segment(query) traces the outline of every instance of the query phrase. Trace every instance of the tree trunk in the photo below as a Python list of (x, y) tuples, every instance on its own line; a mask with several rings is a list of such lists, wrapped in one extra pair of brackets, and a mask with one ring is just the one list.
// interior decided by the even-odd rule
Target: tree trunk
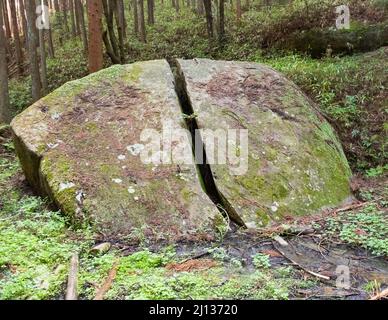
[(28, 35), (27, 37), (28, 33), (27, 22), (25, 13), (25, 9), (24, 0), (20, 0), (20, 6), (19, 6), (21, 21), (22, 19), (22, 24), (24, 40), (27, 47)]
[(26, 7), (28, 30), (28, 37), (29, 39), (28, 43), (28, 47), (30, 70), (32, 87), (31, 88), (33, 102), (37, 101), (41, 96), (41, 81), (40, 76), (38, 59), (37, 52), (38, 41), (37, 37), (36, 24), (36, 5), (35, 0), (30, 0), (26, 2)]
[(224, 39), (225, 35), (225, 0), (219, 0), (219, 37), (219, 41), (221, 44)]
[(4, 32), (3, 25), (3, 0), (0, 0), (0, 89), (1, 87), (0, 94), (0, 122), (9, 123), (11, 119), (10, 105), (9, 101), (8, 76), (7, 64), (6, 55), (6, 44), (7, 40)]
[(75, 0), (76, 10), (78, 14), (79, 22), (80, 26), (81, 36), (83, 44), (85, 55), (88, 53), (88, 38), (87, 34), (86, 27), (84, 12), (84, 7), (82, 2), (80, 1), (82, 0)]
[(145, 43), (146, 41), (146, 33), (145, 24), (144, 5), (144, 0), (138, 0), (139, 8), (139, 25), (140, 37), (141, 41)]
[[(48, 55), (50, 58), (54, 58), (55, 56), (54, 47), (53, 43), (52, 30), (50, 26), (47, 31), (48, 39)], [(45, 0), (43, 1), (45, 6), (48, 7), (48, 0)], [(50, 25), (50, 19), (48, 22), (49, 24)]]
[(120, 61), (123, 65), (125, 58), (124, 41), (124, 37), (123, 32), (124, 24), (122, 20), (121, 22), (121, 15), (120, 8), (117, 1), (115, 0), (111, 0), (111, 8), (110, 10), (115, 13), (115, 18), (118, 34), (119, 41), (118, 42), (120, 54)]
[[(57, 20), (59, 32), (59, 41), (62, 46), (63, 43), (63, 31), (62, 20), (62, 16), (59, 3), (59, 0), (53, 0), (53, 6), (55, 11), (55, 15)], [(26, 0), (27, 2), (30, 0)]]
[(111, 1), (117, 1), (115, 0), (102, 0), (103, 10), (106, 20), (110, 43), (110, 47), (112, 48), (114, 56), (118, 57), (119, 62), (120, 60), (120, 55), (118, 42), (115, 34), (114, 25), (114, 3)]
[(147, 18), (148, 25), (153, 25), (155, 21), (154, 18), (154, 0), (147, 0)]
[(45, 29), (41, 28), (40, 30), (39, 28), (39, 35), (40, 55), (40, 59), (41, 65), (40, 63), (41, 71), (42, 91), (43, 95), (47, 94), (48, 85), (47, 80), (47, 70), (46, 55), (45, 40), (44, 35), (45, 37)]
[(133, 0), (133, 11), (134, 29), (134, 34), (137, 36), (139, 32), (139, 22), (138, 11), (137, 0)]
[(101, 0), (87, 0), (88, 11), (89, 31), (89, 72), (92, 73), (101, 70), (103, 67), (103, 51), (102, 28), (102, 13), (103, 9)]
[(72, 36), (75, 37), (76, 37), (77, 32), (76, 31), (75, 15), (74, 6), (74, 0), (69, 0), (69, 6), (70, 16), (71, 26)]
[(11, 29), (10, 24), (8, 11), (7, 4), (7, 0), (3, 0), (2, 4), (3, 8), (2, 7), (3, 11), (4, 22), (5, 30), (5, 35), (7, 39), (10, 39), (11, 37)]
[(207, 26), (207, 32), (210, 43), (211, 42), (213, 38), (213, 20), (212, 11), (211, 0), (203, 0), (205, 10)]
[(68, 20), (68, 10), (67, 1), (69, 0), (63, 0), (61, 1), (62, 5), (63, 17), (64, 18), (63, 21), (65, 29), (64, 29), (67, 36), (69, 34), (70, 30), (69, 31)]
[(240, 23), (242, 15), (241, 6), (241, 0), (236, 0), (236, 14), (237, 22)]
[(20, 38), (20, 34), (18, 25), (16, 8), (14, 0), (9, 2), (10, 8), (11, 19), (13, 36), (15, 47), (15, 54), (16, 62), (18, 66), (18, 73), (20, 76), (23, 72), (23, 68), (22, 65), (23, 63), (21, 45)]
[[(118, 7), (119, 19), (122, 30), (124, 40), (125, 39), (127, 38), (127, 34), (126, 30), (127, 26), (125, 15), (125, 10), (124, 1), (122, 0), (118, 0), (117, 7)], [(132, 1), (129, 1), (129, 6), (131, 2)]]

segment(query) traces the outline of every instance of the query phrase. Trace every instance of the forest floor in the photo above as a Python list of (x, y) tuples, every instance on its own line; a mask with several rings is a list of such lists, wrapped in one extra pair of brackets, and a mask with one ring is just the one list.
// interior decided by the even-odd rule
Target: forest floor
[(100, 250), (93, 249), (99, 243), (99, 236), (86, 226), (74, 230), (60, 212), (52, 212), (44, 200), (35, 196), (27, 184), (15, 155), (8, 129), (3, 129), (0, 138), (0, 299), (64, 299), (71, 257), (77, 252), (80, 260), (78, 290), (80, 299), (102, 298), (107, 299), (367, 299), (388, 287), (388, 179), (383, 177), (356, 180), (359, 200), (350, 206), (298, 219), (264, 230), (259, 235), (240, 231), (234, 233), (220, 234), (218, 241), (213, 243), (179, 243), (173, 246), (146, 243), (129, 246), (123, 243), (104, 244)]

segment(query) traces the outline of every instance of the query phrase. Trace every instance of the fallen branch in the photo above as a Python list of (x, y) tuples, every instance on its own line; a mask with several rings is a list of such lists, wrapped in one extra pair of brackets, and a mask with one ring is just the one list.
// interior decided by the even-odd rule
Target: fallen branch
[(283, 257), (290, 261), (293, 264), (297, 266), (301, 269), (307, 273), (316, 277), (323, 280), (330, 280), (330, 277), (326, 276), (320, 274), (310, 270), (304, 267), (296, 262), (292, 259), (288, 257), (285, 253), (280, 250), (279, 248), (275, 247)]
[(113, 265), (112, 269), (109, 272), (108, 276), (105, 281), (103, 285), (99, 288), (94, 299), (95, 300), (103, 300), (105, 295), (109, 290), (116, 276), (117, 272), (118, 265), (118, 261), (116, 261)]
[(78, 253), (75, 253), (72, 257), (70, 261), (70, 268), (69, 272), (67, 288), (65, 300), (78, 300), (77, 289), (77, 285), (78, 281), (77, 280), (78, 272), (79, 260)]
[(359, 208), (363, 206), (369, 202), (360, 202), (362, 203), (357, 203), (345, 206), (346, 207), (339, 208), (334, 211), (335, 215), (336, 214), (340, 212), (350, 211), (348, 210), (350, 210)]
[(370, 300), (379, 300), (383, 298), (388, 298), (388, 288), (386, 289), (374, 296), (369, 299)]

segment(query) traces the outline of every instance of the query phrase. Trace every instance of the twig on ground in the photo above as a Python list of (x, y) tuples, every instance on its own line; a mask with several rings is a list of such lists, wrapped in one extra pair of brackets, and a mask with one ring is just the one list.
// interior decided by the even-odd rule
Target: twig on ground
[(290, 261), (292, 263), (297, 266), (301, 269), (307, 273), (316, 277), (323, 280), (330, 280), (330, 277), (322, 275), (313, 271), (309, 270), (296, 262), (292, 259), (288, 257), (285, 253), (280, 250), (279, 248), (275, 247), (283, 257)]
[(386, 289), (374, 296), (369, 299), (370, 300), (379, 300), (383, 298), (388, 298), (388, 288), (386, 288)]

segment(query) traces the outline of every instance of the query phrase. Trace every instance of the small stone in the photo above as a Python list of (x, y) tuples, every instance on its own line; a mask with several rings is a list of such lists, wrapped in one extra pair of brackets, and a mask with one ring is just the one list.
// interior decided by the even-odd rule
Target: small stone
[(128, 190), (128, 193), (132, 194), (135, 193), (135, 189), (132, 187), (130, 187), (126, 190)]
[(119, 155), (118, 158), (121, 162), (122, 161), (126, 159), (126, 156), (124, 155)]
[(117, 184), (121, 184), (123, 181), (121, 179), (117, 178), (116, 179), (112, 179), (113, 182)]
[(103, 254), (109, 251), (111, 247), (111, 244), (108, 242), (104, 242), (106, 243), (102, 243), (95, 246), (90, 250), (91, 253), (98, 254)]

